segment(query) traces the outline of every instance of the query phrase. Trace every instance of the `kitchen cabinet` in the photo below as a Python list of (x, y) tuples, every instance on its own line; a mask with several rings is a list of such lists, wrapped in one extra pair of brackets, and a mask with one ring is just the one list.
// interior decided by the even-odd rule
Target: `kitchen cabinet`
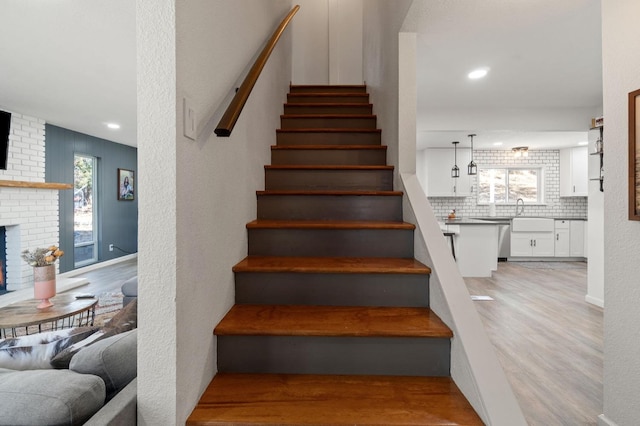
[(585, 257), (585, 225), (586, 221), (580, 220), (555, 220), (555, 257)]
[(571, 246), (570, 231), (570, 221), (566, 220), (555, 220), (555, 257), (569, 257), (571, 252), (572, 244)]
[(585, 221), (572, 220), (574, 221), (570, 221), (570, 256), (575, 257), (585, 257), (584, 243), (585, 245)]
[(563, 149), (560, 150), (560, 197), (584, 196), (588, 196), (588, 147), (579, 147)]
[(554, 256), (555, 251), (554, 238), (554, 232), (511, 232), (511, 257), (550, 257)]
[(425, 150), (425, 157), (427, 180), (427, 196), (432, 197), (464, 197), (473, 195), (474, 189), (473, 187), (474, 183), (473, 176), (467, 175), (467, 165), (470, 161), (471, 157), (471, 149), (463, 148), (457, 148), (457, 164), (460, 169), (460, 178), (451, 178), (451, 169), (454, 164), (454, 150), (446, 148), (440, 149), (436, 148)]

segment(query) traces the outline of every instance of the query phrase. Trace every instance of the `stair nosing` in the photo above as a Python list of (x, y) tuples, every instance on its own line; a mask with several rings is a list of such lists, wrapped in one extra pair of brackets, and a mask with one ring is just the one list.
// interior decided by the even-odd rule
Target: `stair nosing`
[[(427, 275), (431, 274), (431, 268), (412, 258), (359, 258), (337, 257), (332, 258), (320, 257), (292, 257), (270, 256), (247, 256), (233, 267), (233, 273), (248, 273), (252, 272), (267, 273), (316, 273), (321, 274), (325, 273), (354, 274), (384, 274), (421, 275)], [(263, 266), (254, 265), (264, 260)], [(403, 265), (398, 263), (407, 263)]]
[(281, 114), (281, 119), (298, 119), (321, 118), (330, 118), (349, 119), (360, 118), (375, 119), (377, 116), (374, 114)]
[(260, 196), (263, 195), (269, 196), (270, 195), (298, 195), (321, 196), (402, 196), (405, 194), (401, 191), (383, 191), (361, 190), (259, 190), (255, 193)]
[(387, 150), (387, 145), (271, 145), (271, 150), (365, 150), (380, 151)]
[[(235, 304), (214, 329), (214, 334), (218, 336), (279, 336), (302, 337), (349, 337), (436, 338), (449, 339), (453, 337), (452, 331), (430, 308), (408, 307), (315, 306), (305, 305), (275, 305)], [(339, 327), (333, 326), (326, 321), (326, 316), (341, 316), (352, 321), (351, 326), (347, 325), (349, 321), (342, 321)], [(261, 321), (237, 321), (240, 317), (245, 316), (255, 318), (257, 314)], [(400, 324), (393, 324), (393, 319), (397, 319)]]
[(371, 170), (390, 171), (394, 169), (394, 166), (388, 165), (273, 165), (264, 165), (265, 171), (270, 169), (275, 170), (281, 169), (280, 170), (352, 170)]
[(303, 103), (299, 103), (287, 102), (282, 105), (292, 107), (373, 107), (373, 103), (366, 103), (348, 102), (344, 103), (336, 102), (328, 102), (324, 103), (320, 102), (315, 103), (313, 102)]
[(350, 229), (385, 229), (408, 230), (414, 230), (416, 225), (405, 222), (381, 221), (330, 221), (308, 220), (284, 220), (262, 219), (256, 219), (246, 224), (246, 229), (341, 229), (345, 230)]
[(276, 129), (276, 133), (381, 133), (381, 129), (359, 128), (313, 128), (291, 129), (284, 129), (280, 128)]

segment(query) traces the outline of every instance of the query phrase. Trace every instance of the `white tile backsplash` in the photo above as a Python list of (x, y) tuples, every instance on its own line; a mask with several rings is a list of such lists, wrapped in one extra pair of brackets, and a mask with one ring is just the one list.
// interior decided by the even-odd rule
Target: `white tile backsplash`
[[(501, 150), (474, 150), (474, 160), (479, 166), (522, 165), (545, 165), (545, 205), (525, 205), (525, 215), (529, 216), (558, 217), (587, 217), (587, 197), (560, 197), (559, 150), (530, 150), (527, 158), (515, 158), (511, 151)], [(430, 202), (437, 217), (446, 216), (452, 209), (456, 209), (457, 217), (481, 217), (489, 215), (489, 205), (477, 205), (477, 196), (473, 195), (469, 197), (429, 197)], [(496, 216), (513, 216), (515, 212), (515, 205), (496, 205)], [(477, 175), (474, 179), (474, 187), (477, 187)], [(466, 172), (466, 167), (461, 167), (462, 172)]]

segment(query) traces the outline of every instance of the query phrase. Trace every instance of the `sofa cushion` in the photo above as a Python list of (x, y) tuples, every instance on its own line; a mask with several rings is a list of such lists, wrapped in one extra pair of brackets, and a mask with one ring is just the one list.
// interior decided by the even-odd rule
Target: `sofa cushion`
[(0, 424), (5, 425), (80, 425), (86, 421), (103, 406), (105, 398), (105, 385), (102, 379), (96, 376), (75, 373), (68, 370), (41, 370), (19, 371), (0, 369)]
[(123, 308), (103, 326), (101, 330), (83, 341), (78, 341), (56, 354), (51, 360), (51, 365), (55, 368), (69, 368), (69, 364), (73, 356), (82, 349), (96, 342), (123, 332), (137, 328), (137, 300)]
[(138, 280), (137, 276), (127, 280), (122, 284), (121, 289), (122, 292), (124, 296), (133, 296), (137, 297), (138, 293)]
[(99, 341), (87, 347), (75, 354), (71, 360), (69, 368), (74, 371), (80, 373), (97, 375), (103, 379), (106, 385), (107, 401), (109, 400), (137, 376), (137, 328)]
[(50, 361), (59, 353), (65, 349), (95, 333), (100, 329), (97, 327), (80, 327), (42, 333), (0, 340), (0, 368), (7, 368), (15, 370), (40, 369), (45, 369), (52, 368)]

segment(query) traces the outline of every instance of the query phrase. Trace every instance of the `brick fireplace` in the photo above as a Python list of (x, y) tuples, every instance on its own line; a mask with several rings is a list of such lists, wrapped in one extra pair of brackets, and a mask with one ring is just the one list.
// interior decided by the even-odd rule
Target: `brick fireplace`
[(58, 190), (45, 188), (41, 186), (45, 181), (45, 124), (44, 120), (12, 112), (7, 170), (0, 170), (0, 227), (4, 227), (6, 244), (5, 259), (5, 277), (6, 290), (18, 290), (32, 286), (32, 268), (21, 259), (20, 254), (23, 250), (58, 244), (59, 234), (59, 219)]

